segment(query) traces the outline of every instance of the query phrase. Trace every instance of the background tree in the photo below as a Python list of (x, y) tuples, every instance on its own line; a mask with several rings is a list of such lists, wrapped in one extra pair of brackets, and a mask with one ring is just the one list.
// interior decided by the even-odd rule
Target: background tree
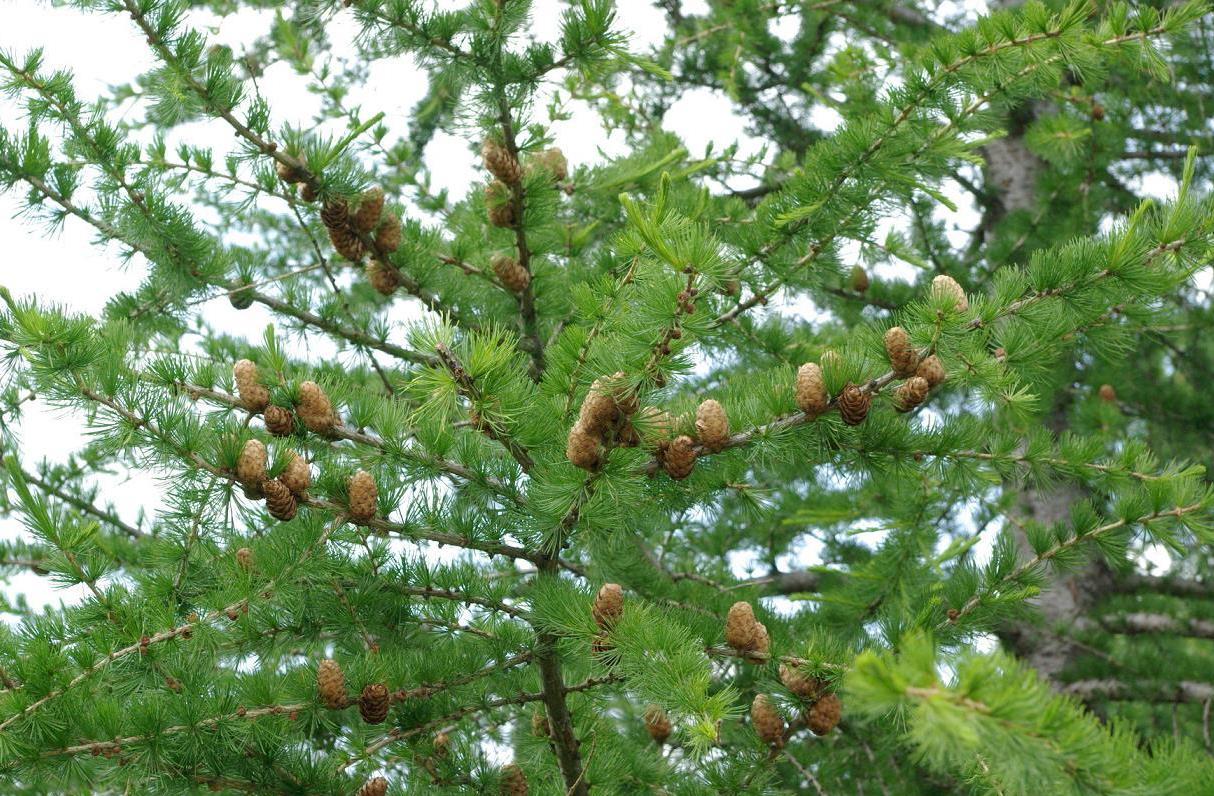
[[(80, 0), (79, 7), (129, 18), (157, 59), (156, 69), (92, 105), (36, 53), (3, 53), (6, 90), (24, 104), (29, 124), (0, 136), (0, 179), (47, 225), (83, 224), (149, 267), (145, 283), (92, 318), (64, 311), (52, 296), (3, 297), (5, 509), (24, 519), (29, 539), (3, 546), (5, 565), (88, 590), (80, 605), (36, 613), (12, 599), (20, 623), (0, 633), (0, 767), (12, 792), (423, 792), (1200, 793), (1214, 778), (1211, 750), (1210, 428), (1209, 266), (1214, 220), (1208, 195), (1210, 20), (1205, 3), (1033, 3), (974, 18), (932, 3), (662, 1), (669, 33), (656, 52), (631, 51), (606, 0), (569, 2), (557, 42), (529, 37), (527, 0), (480, 0), (452, 9), (410, 0), (311, 3), (279, 9), (269, 32), (245, 53), (208, 43), (185, 4), (163, 0)], [(698, 86), (725, 92), (765, 148), (691, 152), (661, 125), (670, 106)], [(403, 55), (419, 63), (429, 92), (408, 120), (346, 103), (377, 61)], [(30, 397), (84, 415), (94, 435), (66, 466), (40, 465), (38, 441), (16, 436)], [(567, 162), (549, 133), (576, 103), (590, 105), (630, 150), (593, 166)], [(482, 179), (460, 199), (435, 189), (421, 158), (439, 131), (462, 135), (483, 161)], [(314, 126), (279, 125), (257, 77), (282, 61), (325, 100)], [(159, 511), (132, 524), (90, 485), (97, 472), (151, 471), (166, 485)], [(207, 312), (220, 301), (273, 313), (261, 340), (229, 334)], [(217, 119), (233, 133), (229, 152), (190, 144), (184, 124)], [(328, 28), (339, 17), (356, 22), (359, 59), (342, 59)], [(1172, 177), (1168, 198), (1144, 196), (1160, 175)], [(241, 13), (242, 3), (210, 3), (218, 16)]]

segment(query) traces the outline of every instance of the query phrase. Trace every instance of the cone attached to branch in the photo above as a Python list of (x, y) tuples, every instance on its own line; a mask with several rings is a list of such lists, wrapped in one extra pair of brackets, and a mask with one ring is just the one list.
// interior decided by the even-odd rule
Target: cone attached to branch
[(766, 694), (758, 694), (752, 703), (751, 710), (751, 718), (755, 731), (763, 742), (776, 748), (781, 748), (784, 743), (785, 721), (772, 701)]
[(235, 472), (237, 480), (254, 491), (261, 486), (267, 476), (268, 451), (260, 440), (250, 439), (245, 442), (236, 464)]
[(894, 391), (895, 407), (899, 412), (909, 412), (920, 405), (926, 398), (930, 390), (927, 380), (919, 376), (913, 376), (901, 385)]
[(348, 703), (344, 673), (341, 667), (334, 659), (324, 659), (319, 665), (317, 671), (317, 690), (322, 702), (330, 709), (341, 709), (346, 707)]
[(917, 351), (913, 346), (906, 331), (901, 326), (893, 326), (884, 335), (885, 349), (893, 371), (898, 378), (905, 378), (914, 374), (919, 364), (919, 356)]
[(574, 425), (569, 434), (567, 442), (566, 455), (569, 461), (575, 466), (585, 470), (592, 471), (596, 469), (601, 462), (601, 437), (588, 431), (580, 421)]
[(943, 298), (953, 305), (958, 312), (966, 312), (969, 308), (969, 302), (964, 290), (958, 282), (950, 276), (941, 274), (933, 279), (931, 287), (931, 293), (934, 298)]
[(386, 778), (380, 777), (374, 777), (366, 782), (357, 792), (357, 796), (386, 796), (389, 784)]
[(485, 203), (489, 221), (494, 226), (506, 228), (514, 226), (517, 221), (514, 211), (513, 200), (509, 187), (503, 181), (495, 180), (485, 187)]
[(400, 284), (400, 273), (396, 268), (377, 259), (372, 259), (366, 264), (365, 271), (369, 283), (380, 295), (389, 296), (396, 291)]
[(491, 265), (495, 274), (506, 288), (515, 293), (523, 293), (531, 282), (531, 273), (515, 259), (506, 255), (496, 255), (492, 260)]
[(819, 679), (804, 675), (796, 667), (781, 663), (779, 670), (781, 682), (791, 692), (797, 696), (807, 700), (815, 699), (821, 692), (825, 684)]
[(504, 766), (501, 771), (500, 790), (501, 796), (528, 796), (529, 790), (528, 783), (524, 772), (517, 764), (511, 763)]
[(601, 437), (608, 431), (618, 418), (619, 412), (616, 400), (604, 378), (594, 380), (583, 402), (579, 412), (579, 423), (587, 432)]
[(391, 702), (391, 696), (386, 686), (381, 683), (373, 683), (364, 687), (358, 699), (359, 712), (365, 722), (369, 724), (379, 724), (386, 720)]
[(287, 522), (293, 519), (297, 512), (297, 501), (291, 491), (281, 480), (273, 479), (264, 482), (262, 488), (265, 495), (267, 509), (272, 516), (281, 521)]
[(384, 191), (380, 187), (376, 186), (365, 192), (362, 197), (357, 209), (351, 218), (352, 227), (359, 232), (368, 233), (375, 229), (379, 222), (383, 210), (385, 199)]
[(350, 515), (354, 520), (366, 522), (376, 516), (378, 492), (376, 483), (372, 475), (364, 470), (359, 470), (348, 480), (348, 491)]
[(301, 420), (308, 429), (316, 433), (325, 434), (331, 433), (338, 423), (337, 416), (332, 403), (326, 393), (314, 381), (305, 381), (300, 384), (299, 395), (298, 414)]
[(730, 438), (728, 418), (721, 404), (712, 398), (701, 403), (697, 410), (695, 425), (699, 439), (705, 450), (709, 452), (717, 452), (725, 448)]
[(919, 365), (916, 371), (916, 375), (925, 379), (928, 384), (930, 389), (933, 389), (945, 381), (947, 377), (947, 373), (942, 363), (938, 357), (933, 354), (924, 359)]
[(820, 736), (830, 733), (837, 725), (841, 717), (841, 702), (837, 695), (831, 693), (824, 695), (813, 704), (806, 716), (807, 724), (813, 733)]
[(769, 642), (765, 626), (756, 619), (751, 603), (740, 600), (731, 606), (727, 615), (725, 629), (725, 639), (727, 644), (741, 653), (756, 652), (768, 652)]
[(286, 467), (279, 477), (280, 481), (289, 488), (292, 493), (298, 497), (304, 496), (311, 484), (311, 471), (307, 459), (292, 450)]
[(662, 451), (662, 465), (668, 475), (675, 480), (682, 480), (688, 477), (694, 469), (696, 459), (695, 444), (691, 437), (685, 435), (681, 435), (668, 444)]
[(825, 412), (829, 405), (829, 395), (826, 388), (822, 370), (818, 364), (812, 362), (803, 364), (798, 371), (796, 382), (796, 402), (801, 411), (812, 418), (816, 418)]
[(871, 403), (872, 398), (871, 393), (865, 391), (856, 385), (848, 383), (841, 392), (837, 401), (840, 414), (845, 423), (852, 426), (858, 425), (866, 419)]
[(523, 172), (518, 161), (501, 142), (493, 138), (488, 138), (483, 142), (482, 151), (483, 165), (496, 178), (509, 185), (520, 183)]
[(549, 172), (555, 182), (562, 182), (568, 179), (568, 162), (562, 151), (558, 148), (549, 148), (535, 155), (531, 162), (533, 167), (541, 168)]
[(644, 711), (644, 720), (646, 728), (651, 738), (659, 745), (663, 745), (672, 733), (672, 725), (666, 712), (659, 705), (649, 704)]
[(606, 583), (600, 589), (597, 594), (592, 607), (592, 615), (599, 627), (605, 630), (612, 628), (622, 614), (624, 606), (624, 595), (621, 585), (614, 583)]
[(249, 359), (240, 359), (233, 367), (233, 373), (239, 397), (244, 408), (251, 412), (260, 412), (266, 408), (270, 401), (270, 395), (268, 389), (261, 384), (257, 365)]
[(378, 248), (389, 254), (396, 251), (400, 246), (402, 238), (402, 228), (400, 218), (391, 211), (385, 211), (381, 221), (375, 232), (375, 242)]
[(263, 416), (267, 432), (275, 436), (289, 436), (294, 430), (294, 415), (289, 409), (276, 405), (270, 405), (265, 408)]

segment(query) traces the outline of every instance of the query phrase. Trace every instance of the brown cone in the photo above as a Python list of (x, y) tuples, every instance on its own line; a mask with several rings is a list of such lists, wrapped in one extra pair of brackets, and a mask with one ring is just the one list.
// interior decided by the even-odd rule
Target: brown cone
[(868, 273), (863, 267), (856, 265), (851, 269), (850, 280), (852, 290), (857, 293), (863, 293), (867, 291), (870, 285), (870, 279)]
[(725, 639), (727, 644), (740, 652), (747, 652), (754, 651), (758, 643), (758, 631), (759, 623), (755, 617), (752, 606), (748, 602), (740, 601), (734, 603), (728, 611), (725, 628)]
[(705, 450), (709, 452), (718, 452), (726, 446), (730, 438), (728, 418), (721, 404), (714, 399), (708, 399), (701, 403), (697, 410), (695, 423), (698, 437)]
[(379, 260), (373, 259), (367, 263), (365, 270), (369, 283), (380, 294), (386, 296), (392, 295), (400, 285), (400, 275), (398, 270), (393, 266), (384, 263)]
[(365, 233), (371, 232), (378, 225), (384, 205), (384, 193), (381, 187), (376, 186), (365, 192), (356, 211), (351, 218), (351, 223), (355, 230)]
[(617, 404), (605, 379), (600, 378), (593, 382), (580, 408), (578, 422), (587, 433), (601, 438), (616, 421), (618, 414)]
[(964, 290), (958, 282), (950, 276), (941, 274), (933, 279), (931, 287), (932, 297), (950, 300), (957, 311), (966, 312), (969, 308), (969, 303)]
[(240, 359), (233, 367), (233, 372), (238, 394), (244, 408), (251, 412), (260, 412), (269, 404), (270, 398), (269, 391), (260, 383), (257, 365), (249, 359)]
[(376, 483), (372, 475), (364, 470), (360, 470), (348, 480), (348, 491), (350, 514), (352, 518), (358, 521), (368, 521), (376, 515), (378, 491)]
[(672, 725), (666, 712), (659, 706), (655, 704), (649, 704), (644, 711), (644, 721), (648, 732), (652, 739), (660, 745), (664, 744), (672, 732)]
[(360, 261), (366, 252), (365, 245), (358, 235), (353, 229), (344, 226), (329, 229), (329, 238), (335, 250), (343, 257), (353, 262)]
[(309, 203), (313, 202), (318, 198), (318, 194), (315, 188), (314, 188), (309, 184), (305, 184), (300, 191), (300, 196), (303, 201)]
[(278, 479), (289, 488), (292, 493), (298, 497), (304, 496), (311, 484), (311, 471), (307, 460), (302, 456), (292, 451), (290, 455), (290, 460)]
[(287, 522), (293, 519), (297, 512), (297, 501), (289, 488), (278, 479), (272, 479), (264, 482), (262, 488), (265, 495), (267, 509), (272, 516), (281, 521)]
[(241, 569), (247, 572), (252, 570), (253, 564), (253, 553), (251, 549), (247, 547), (242, 547), (236, 551), (235, 555), (237, 562)]
[(294, 415), (289, 409), (276, 405), (269, 405), (264, 411), (264, 420), (267, 431), (274, 436), (288, 436), (294, 431)]
[(836, 694), (831, 693), (823, 696), (816, 701), (807, 713), (807, 724), (813, 733), (820, 736), (830, 733), (839, 722), (841, 715), (841, 702)]
[(384, 252), (390, 254), (399, 248), (402, 237), (402, 230), (400, 218), (394, 212), (388, 211), (383, 214), (382, 219), (375, 233), (375, 244)]
[(909, 412), (921, 404), (927, 397), (930, 387), (926, 379), (919, 376), (913, 376), (897, 388), (894, 393), (895, 401), (895, 408), (900, 412)]
[(235, 470), (237, 478), (243, 485), (257, 489), (267, 477), (266, 470), (268, 459), (268, 453), (266, 447), (260, 440), (250, 439), (245, 442), (237, 462)]
[(858, 425), (866, 419), (871, 403), (871, 393), (866, 392), (854, 384), (848, 383), (841, 392), (838, 398), (838, 408), (845, 423), (853, 426)]
[(379, 724), (386, 720), (391, 702), (390, 693), (385, 685), (380, 683), (372, 683), (363, 688), (358, 700), (359, 711), (364, 721), (370, 724)]
[(568, 162), (560, 148), (550, 148), (534, 156), (532, 162), (533, 166), (547, 170), (552, 175), (554, 182), (564, 182), (568, 177)]
[(923, 378), (927, 381), (929, 388), (933, 389), (946, 380), (947, 374), (943, 365), (937, 356), (933, 354), (924, 359), (917, 368), (916, 375)]
[(752, 703), (751, 710), (751, 720), (757, 734), (766, 744), (778, 748), (783, 747), (785, 723), (778, 710), (766, 694), (758, 694)]
[(483, 162), (486, 169), (496, 178), (509, 185), (520, 182), (522, 175), (522, 170), (516, 158), (497, 140), (490, 138), (485, 140), (482, 149)]
[(531, 273), (513, 258), (505, 255), (498, 255), (493, 258), (491, 265), (495, 274), (505, 287), (515, 293), (522, 293), (529, 286), (531, 279)]
[[(764, 623), (756, 622), (754, 638), (754, 652), (766, 655), (770, 652), (770, 638)], [(751, 660), (752, 663), (759, 662), (756, 660)]]
[(822, 690), (824, 683), (818, 679), (804, 675), (795, 667), (781, 663), (779, 671), (781, 681), (788, 690), (797, 696), (806, 699), (814, 699)]
[(597, 594), (592, 607), (592, 614), (599, 627), (605, 629), (611, 629), (622, 614), (624, 605), (624, 596), (621, 586), (615, 583), (606, 583), (600, 589)]
[(330, 199), (324, 203), (320, 214), (323, 224), (330, 230), (345, 227), (349, 220), (349, 216), (348, 207), (345, 201), (341, 199)]
[(299, 393), (299, 403), (297, 412), (301, 420), (308, 429), (316, 433), (326, 434), (332, 431), (337, 424), (337, 417), (330, 400), (323, 390), (314, 381), (305, 381), (300, 384)]
[(796, 403), (803, 412), (811, 417), (816, 417), (822, 414), (827, 410), (829, 403), (829, 395), (826, 389), (822, 371), (818, 364), (812, 362), (803, 364), (798, 371), (796, 382)]
[(675, 439), (665, 447), (662, 457), (662, 463), (665, 470), (670, 477), (675, 480), (682, 480), (688, 477), (694, 469), (696, 458), (696, 453), (694, 449), (694, 442), (689, 436), (683, 435)]
[(598, 435), (588, 432), (580, 421), (571, 428), (567, 442), (566, 455), (569, 461), (575, 466), (585, 470), (592, 471), (596, 469), (601, 461), (600, 450), (601, 439)]
[(330, 709), (341, 709), (347, 706), (348, 702), (344, 674), (340, 666), (334, 659), (321, 660), (317, 670), (317, 690), (322, 702)]
[(496, 180), (485, 187), (485, 202), (489, 221), (494, 226), (507, 228), (515, 225), (516, 221), (512, 199), (508, 186), (503, 182)]
[(386, 796), (389, 783), (384, 777), (374, 777), (366, 782), (357, 792), (356, 796)]
[(511, 763), (504, 766), (501, 771), (500, 792), (502, 796), (528, 796), (529, 790), (528, 783), (524, 772), (517, 764)]
[(908, 334), (902, 327), (894, 326), (887, 331), (884, 336), (885, 349), (893, 371), (898, 378), (905, 378), (914, 374), (919, 364), (919, 354), (911, 344)]

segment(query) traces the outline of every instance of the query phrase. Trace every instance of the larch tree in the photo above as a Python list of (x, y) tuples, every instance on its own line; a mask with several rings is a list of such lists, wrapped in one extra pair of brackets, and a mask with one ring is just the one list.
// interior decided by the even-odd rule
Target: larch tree
[[(3, 88), (26, 112), (23, 124), (0, 132), (0, 187), (20, 194), (33, 224), (87, 226), (101, 245), (147, 267), (145, 282), (92, 317), (64, 309), (55, 295), (0, 295), (2, 508), (29, 531), (0, 547), (5, 572), (32, 571), (83, 599), (36, 612), (9, 589), (0, 637), (0, 774), (7, 793), (418, 793), (1205, 794), (1214, 786), (1211, 703), (1214, 698), (1214, 503), (1205, 469), (1214, 433), (1211, 296), (1214, 19), (1201, 1), (997, 3), (978, 14), (928, 0), (660, 0), (665, 39), (656, 49), (630, 44), (611, 0), (569, 0), (552, 41), (532, 35), (530, 0), (310, 0), (284, 5), (228, 0), (73, 0), (79, 8), (131, 24), (156, 65), (93, 102), (38, 52), (2, 52)], [(755, 145), (690, 150), (662, 121), (680, 99), (705, 90), (728, 100)], [(405, 59), (426, 97), (404, 116), (348, 99), (384, 59)], [(20, 421), (35, 401), (84, 420), (88, 444), (53, 466)], [(284, 66), (321, 101), (313, 124), (285, 124), (257, 80), (270, 65)], [(570, 163), (552, 133), (574, 110), (624, 143), (622, 155)], [(439, 134), (461, 138), (479, 165), (475, 183), (450, 192), (436, 188), (425, 156)], [(105, 472), (147, 472), (161, 485), (155, 509), (135, 518), (96, 487)], [(270, 6), (269, 29), (243, 52), (209, 42), (202, 23)], [(263, 334), (235, 334), (216, 319), (229, 305), (271, 318)], [(201, 120), (226, 128), (228, 147), (204, 148), (182, 131)], [(337, 21), (357, 31), (351, 46), (331, 35)]]

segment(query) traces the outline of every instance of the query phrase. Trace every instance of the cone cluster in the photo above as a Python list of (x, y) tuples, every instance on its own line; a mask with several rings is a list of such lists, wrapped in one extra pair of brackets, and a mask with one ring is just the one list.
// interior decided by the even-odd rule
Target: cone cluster
[(644, 720), (647, 731), (652, 739), (659, 745), (663, 745), (672, 733), (672, 724), (666, 712), (659, 706), (655, 704), (649, 704), (644, 711)]
[(292, 450), (289, 454), (290, 460), (279, 478), (269, 479), (267, 470), (268, 452), (264, 444), (258, 439), (250, 439), (245, 442), (236, 464), (235, 471), (236, 478), (245, 488), (246, 495), (251, 499), (264, 498), (270, 515), (282, 521), (289, 521), (295, 517), (298, 507), (297, 500), (304, 497), (311, 482), (310, 468), (306, 460)]
[(344, 709), (348, 703), (344, 673), (340, 666), (334, 659), (324, 659), (319, 665), (317, 671), (317, 690), (322, 702), (330, 709)]
[(739, 601), (732, 605), (727, 615), (725, 630), (725, 639), (727, 644), (743, 655), (750, 653), (768, 653), (770, 649), (770, 640), (765, 625), (758, 621), (749, 602)]
[(577, 467), (592, 471), (600, 467), (604, 451), (613, 444), (628, 444), (635, 435), (635, 431), (630, 429), (630, 417), (638, 411), (637, 396), (625, 387), (612, 387), (609, 382), (622, 380), (626, 375), (622, 372), (618, 372), (609, 379), (601, 378), (594, 381), (579, 410), (579, 417), (568, 436), (566, 454), (569, 461)]
[(498, 255), (493, 258), (491, 265), (495, 274), (505, 287), (515, 293), (523, 293), (531, 282), (531, 273), (515, 259), (506, 255)]
[(364, 721), (369, 724), (380, 724), (386, 720), (391, 703), (391, 696), (386, 686), (380, 682), (366, 685), (360, 694), (358, 701), (359, 712)]
[(243, 406), (250, 412), (259, 412), (263, 410), (269, 405), (270, 397), (268, 389), (261, 384), (257, 365), (249, 359), (240, 359), (233, 367), (233, 372), (238, 394)]
[(354, 262), (360, 261), (367, 251), (367, 237), (371, 239), (381, 255), (390, 253), (400, 246), (401, 229), (399, 217), (390, 211), (385, 211), (385, 197), (382, 188), (374, 187), (361, 195), (353, 208), (344, 198), (336, 197), (325, 202), (320, 215), (335, 250), (345, 258)]
[(378, 488), (373, 476), (365, 470), (360, 470), (348, 479), (348, 492), (350, 516), (356, 521), (365, 522), (371, 520), (377, 513)]
[(751, 708), (751, 720), (757, 734), (764, 743), (776, 748), (781, 748), (784, 744), (785, 723), (782, 716), (767, 694), (757, 694), (753, 701)]

